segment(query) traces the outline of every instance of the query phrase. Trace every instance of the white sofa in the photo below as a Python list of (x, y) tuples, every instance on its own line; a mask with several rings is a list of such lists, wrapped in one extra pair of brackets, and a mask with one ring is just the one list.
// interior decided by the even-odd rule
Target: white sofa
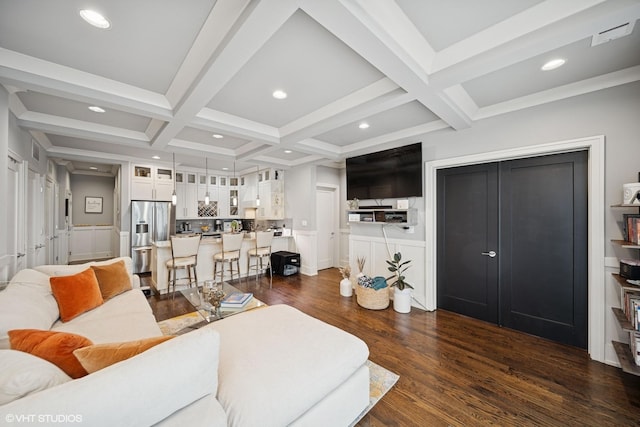
[[(348, 425), (367, 407), (369, 400), (368, 348), (362, 340), (283, 304), (238, 314), (164, 342), (134, 357), (73, 381), (63, 373), (46, 385), (39, 384), (27, 395), (0, 406), (0, 419), (56, 415), (58, 419), (44, 421), (77, 423), (78, 419), (90, 426), (200, 425), (215, 426), (333, 426)], [(102, 305), (65, 323), (60, 321), (55, 300), (48, 284), (50, 275), (70, 275), (88, 268), (88, 264), (70, 266), (43, 266), (19, 272), (5, 291), (0, 292), (0, 349), (0, 365), (17, 357), (35, 357), (7, 349), (7, 331), (13, 329), (49, 329), (84, 335), (95, 344), (128, 341), (162, 335), (135, 275), (130, 275), (134, 288), (107, 301)], [(30, 371), (20, 377), (24, 382), (36, 382), (37, 373)], [(130, 273), (131, 259), (123, 258)]]

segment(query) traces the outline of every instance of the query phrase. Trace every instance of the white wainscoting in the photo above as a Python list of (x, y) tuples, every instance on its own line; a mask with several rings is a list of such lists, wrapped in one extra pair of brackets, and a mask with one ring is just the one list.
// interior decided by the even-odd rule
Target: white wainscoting
[(295, 230), (294, 229), (293, 234), (297, 248), (296, 252), (300, 253), (301, 261), (300, 273), (311, 276), (317, 275), (317, 231)]
[(411, 260), (411, 267), (407, 270), (405, 275), (407, 280), (414, 288), (412, 306), (426, 310), (425, 258), (425, 241), (394, 239), (387, 239), (386, 244), (384, 239), (369, 236), (349, 235), (349, 253), (350, 265), (354, 274), (358, 274), (357, 257), (366, 257), (366, 263), (363, 273), (371, 277), (379, 276), (388, 277), (390, 273), (387, 268), (386, 260), (390, 259), (395, 252), (401, 252), (403, 260)]
[(344, 228), (339, 230), (339, 266), (345, 266), (349, 264), (349, 250), (350, 244), (349, 246), (350, 228)]
[(100, 258), (108, 258), (113, 256), (112, 241), (113, 226), (85, 226), (81, 227), (72, 227), (71, 236), (70, 248), (71, 254), (68, 261), (86, 260)]

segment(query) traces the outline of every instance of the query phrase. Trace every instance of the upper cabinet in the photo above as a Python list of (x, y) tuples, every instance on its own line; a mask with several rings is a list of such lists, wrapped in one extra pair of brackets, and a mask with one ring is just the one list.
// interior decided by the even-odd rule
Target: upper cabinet
[(284, 218), (284, 176), (282, 170), (270, 169), (264, 169), (258, 175), (258, 191), (255, 200), (259, 199), (261, 203), (257, 206), (256, 218), (274, 220)]
[(134, 165), (131, 189), (131, 200), (147, 200), (170, 201), (173, 190), (173, 171), (168, 168), (158, 167), (151, 165)]
[(176, 193), (177, 197), (176, 212), (176, 219), (195, 218), (198, 216), (198, 202), (197, 198), (198, 194), (197, 173), (193, 172), (176, 171)]

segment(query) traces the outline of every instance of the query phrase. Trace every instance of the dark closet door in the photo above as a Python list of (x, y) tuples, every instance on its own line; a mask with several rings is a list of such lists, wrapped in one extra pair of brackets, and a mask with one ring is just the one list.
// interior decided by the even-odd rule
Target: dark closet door
[(586, 349), (587, 334), (587, 151), (503, 162), (500, 166), (500, 317), (500, 323), (508, 327)]
[(482, 255), (498, 249), (498, 168), (496, 163), (439, 170), (437, 178), (438, 209), (437, 214), (438, 233), (437, 282), (438, 307), (479, 319), (494, 323), (498, 323), (498, 266), (497, 257)]
[(437, 218), (438, 232), (437, 279), (438, 307), (560, 342), (586, 348), (587, 328), (587, 151), (439, 170), (437, 178)]

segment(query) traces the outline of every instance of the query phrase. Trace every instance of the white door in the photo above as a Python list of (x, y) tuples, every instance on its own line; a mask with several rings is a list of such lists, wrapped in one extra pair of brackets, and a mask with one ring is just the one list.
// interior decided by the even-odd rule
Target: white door
[(316, 191), (317, 246), (317, 269), (319, 270), (334, 267), (335, 265), (336, 244), (337, 222), (337, 208), (335, 200), (336, 188), (318, 187)]
[(28, 175), (27, 208), (27, 267), (32, 267), (45, 264), (46, 249), (45, 240), (44, 207), (44, 192), (42, 176), (39, 174), (29, 170)]
[(27, 248), (25, 212), (26, 208), (25, 203), (25, 187), (24, 164), (9, 155), (8, 161), (7, 182), (7, 205), (8, 253), (13, 259), (9, 276), (13, 275), (27, 266)]

